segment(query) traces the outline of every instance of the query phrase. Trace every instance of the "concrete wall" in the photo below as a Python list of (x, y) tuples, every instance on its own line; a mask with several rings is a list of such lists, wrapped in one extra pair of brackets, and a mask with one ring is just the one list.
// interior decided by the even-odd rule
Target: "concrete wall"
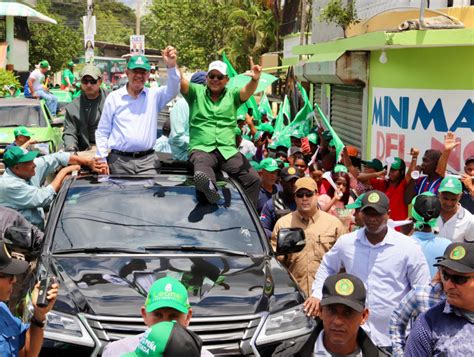
[(21, 72), (24, 71), (29, 71), (29, 46), (27, 41), (19, 40), (15, 38), (14, 40), (13, 53), (13, 59), (14, 69)]

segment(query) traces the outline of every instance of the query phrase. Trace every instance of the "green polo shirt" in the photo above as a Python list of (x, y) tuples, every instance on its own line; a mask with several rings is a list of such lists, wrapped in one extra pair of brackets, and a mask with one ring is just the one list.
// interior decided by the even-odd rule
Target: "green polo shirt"
[(236, 118), (236, 110), (242, 103), (240, 99), (240, 88), (225, 89), (216, 103), (211, 98), (210, 92), (206, 86), (198, 84), (190, 83), (188, 93), (185, 98), (189, 106), (189, 130), (190, 134), (189, 153), (193, 150), (200, 150), (206, 152), (211, 152), (217, 148), (222, 155), (227, 160), (238, 152), (236, 146), (234, 129), (237, 125)]
[(71, 85), (75, 83), (74, 82), (75, 78), (73, 73), (72, 72), (69, 68), (67, 68), (63, 70), (62, 75), (62, 83), (64, 86), (68, 86), (68, 83), (67, 83), (65, 78), (69, 78)]

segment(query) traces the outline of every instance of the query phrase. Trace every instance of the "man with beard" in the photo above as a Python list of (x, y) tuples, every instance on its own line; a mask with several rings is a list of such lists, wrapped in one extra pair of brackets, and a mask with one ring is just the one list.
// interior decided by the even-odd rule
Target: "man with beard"
[(340, 237), (333, 247), (323, 258), (312, 287), (312, 296), (305, 301), (305, 310), (308, 315), (314, 316), (318, 315), (324, 281), (329, 275), (336, 274), (342, 269), (360, 278), (365, 284), (367, 291), (368, 308), (371, 313), (367, 322), (363, 327), (370, 335), (375, 344), (388, 352), (392, 351), (389, 330), (389, 324), (392, 311), (396, 308), (403, 297), (416, 285), (427, 285), (430, 281), (430, 275), (428, 266), (420, 247), (414, 240), (388, 227), (387, 223), (389, 215), (389, 201), (386, 195), (382, 192), (374, 190), (366, 193), (362, 200), (361, 214), (365, 227)]

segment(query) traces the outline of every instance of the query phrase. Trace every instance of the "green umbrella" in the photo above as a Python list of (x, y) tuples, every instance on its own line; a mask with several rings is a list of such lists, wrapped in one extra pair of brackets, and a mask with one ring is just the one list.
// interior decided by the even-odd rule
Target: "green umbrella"
[[(240, 74), (236, 76), (231, 78), (230, 78), (226, 88), (243, 88), (251, 79), (251, 77), (244, 74)], [(262, 92), (275, 81), (279, 78), (267, 73), (261, 73), (261, 75), (257, 88), (254, 93)]]

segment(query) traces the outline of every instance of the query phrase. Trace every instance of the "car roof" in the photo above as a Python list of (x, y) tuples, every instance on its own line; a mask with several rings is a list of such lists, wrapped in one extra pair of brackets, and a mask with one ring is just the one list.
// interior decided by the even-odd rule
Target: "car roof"
[(0, 98), (0, 107), (5, 106), (40, 106), (40, 100), (36, 99), (22, 98)]

